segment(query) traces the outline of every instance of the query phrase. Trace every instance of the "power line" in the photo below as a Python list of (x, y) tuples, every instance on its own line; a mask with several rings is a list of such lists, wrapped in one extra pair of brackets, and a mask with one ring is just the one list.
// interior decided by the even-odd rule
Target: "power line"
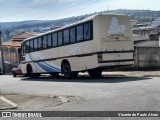
[[(14, 14), (14, 12), (7, 14), (8, 16), (10, 14), (10, 16), (14, 16), (25, 12), (25, 13), (32, 10), (40, 7), (48, 4), (59, 0), (55, 0), (51, 1), (53, 0), (47, 1), (49, 0), (45, 0), (41, 2), (38, 4), (39, 5), (29, 7), (29, 8), (15, 12)], [(63, 10), (57, 11), (56, 10), (56, 15), (58, 13), (63, 13), (61, 14), (57, 15), (60, 16), (62, 15), (65, 10), (66, 13), (66, 10), (69, 10), (75, 7), (85, 4), (85, 7), (87, 4), (87, 6), (91, 4), (93, 4), (100, 1), (101, 0), (91, 0), (89, 1), (80, 3), (76, 5), (74, 5), (69, 8)], [(49, 13), (49, 14), (38, 17), (38, 18), (45, 17), (51, 14), (52, 14), (54, 13)], [(2, 17), (0, 18), (5, 19), (10, 22), (10, 20), (5, 18), (8, 18), (6, 17)]]
[[(98, 2), (101, 0), (89, 0), (91, 1), (84, 2), (74, 5), (69, 8), (58, 11), (55, 12), (58, 13), (62, 13), (57, 16), (59, 16), (63, 15), (63, 12), (69, 10), (70, 10), (78, 6), (85, 4), (85, 6), (90, 6), (90, 5)], [(29, 11), (38, 7), (40, 7), (44, 5), (51, 3), (49, 2), (53, 2), (53, 1), (47, 2), (44, 4), (44, 2), (47, 0), (43, 1), (43, 4), (42, 3), (35, 7), (36, 6), (29, 8), (28, 8), (27, 12), (29, 9)], [(40, 18), (45, 17), (51, 14), (54, 14), (52, 13), (46, 15), (40, 16)], [(21, 23), (17, 24), (18, 23), (14, 24), (13, 23), (13, 27), (15, 25), (21, 25)], [(9, 19), (5, 18), (2, 19), (5, 19), (11, 22)], [(56, 1), (58, 0), (54, 0), (54, 3)], [(80, 9), (83, 7), (79, 8)], [(22, 11), (21, 10), (21, 12), (22, 12)], [(13, 29), (12, 28), (12, 30), (13, 30)]]
[[(21, 11), (21, 9), (16, 10), (17, 12), (18, 13), (14, 12), (16, 13), (12, 12), (8, 14), (6, 15), (9, 15), (10, 14), (11, 16), (23, 13), (29, 11), (31, 11), (32, 10), (40, 7), (48, 4), (54, 2), (58, 1), (59, 0), (55, 0), (51, 1), (53, 0), (47, 1), (49, 0), (44, 0), (40, 2), (39, 3), (39, 4), (35, 6), (36, 5), (31, 6), (31, 7), (26, 9), (26, 10)], [(13, 22), (10, 20), (6, 18), (8, 17), (0, 17), (2, 19), (4, 19), (8, 21), (9, 22)], [(8, 23), (3, 23), (7, 26), (10, 26), (6, 24)], [(12, 26), (17, 25), (19, 24), (12, 24), (14, 25)], [(19, 23), (20, 26), (22, 24)], [(20, 10), (19, 12), (17, 11)], [(13, 29), (12, 28), (12, 30), (13, 30)]]
[[(88, 6), (95, 3), (99, 2), (101, 0), (91, 0), (89, 1), (80, 3), (76, 5), (74, 5), (69, 8), (63, 10), (57, 11), (56, 10), (56, 15), (58, 13), (62, 13), (58, 15), (58, 17), (62, 15), (63, 15), (64, 10), (66, 12), (68, 10), (70, 10), (78, 6), (85, 4), (85, 7), (87, 5)], [(49, 14), (41, 16), (40, 17), (40, 18), (46, 17), (54, 13), (49, 13)], [(85, 8), (82, 7), (78, 9), (80, 9), (80, 10)], [(38, 18), (39, 18), (39, 17), (38, 17)]]
[[(47, 1), (49, 0), (44, 0), (40, 2), (36, 5), (31, 6), (25, 9), (24, 8), (17, 10), (15, 11), (17, 12), (13, 12), (6, 14), (10, 16), (8, 17), (18, 15), (22, 13), (27, 13), (25, 12), (31, 11), (37, 8), (50, 4), (50, 3), (58, 1), (59, 0), (53, 0)], [(6, 16), (6, 18), (7, 18), (7, 17)]]
[[(28, 6), (23, 6), (19, 9), (17, 9), (5, 15), (15, 14), (20, 12), (21, 10), (28, 9)], [(41, 2), (37, 3), (40, 4), (42, 3), (47, 0), (41, 0)], [(35, 4), (34, 4), (30, 7), (33, 7)], [(26, 4), (25, 3), (25, 5), (26, 5)], [(36, 4), (36, 5), (37, 5), (37, 4)]]

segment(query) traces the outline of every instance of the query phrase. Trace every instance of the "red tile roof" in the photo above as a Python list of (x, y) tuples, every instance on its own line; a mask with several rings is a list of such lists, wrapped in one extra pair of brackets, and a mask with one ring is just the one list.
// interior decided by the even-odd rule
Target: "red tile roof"
[(21, 43), (24, 39), (35, 36), (41, 33), (31, 32), (23, 32), (16, 35), (13, 35), (11, 39), (9, 41), (5, 42), (2, 43), (2, 46), (6, 46), (15, 47), (21, 47)]
[(40, 33), (32, 32), (23, 32), (16, 35), (13, 35), (12, 38), (14, 40), (20, 40), (28, 38), (34, 36), (38, 35)]

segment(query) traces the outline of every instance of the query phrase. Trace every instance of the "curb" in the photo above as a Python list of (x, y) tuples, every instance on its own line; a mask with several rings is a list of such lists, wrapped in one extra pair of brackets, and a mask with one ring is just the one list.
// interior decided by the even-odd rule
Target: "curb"
[(18, 106), (16, 103), (14, 103), (11, 101), (1, 96), (0, 95), (0, 100), (1, 100), (12, 106), (13, 107), (0, 107), (0, 110), (15, 109), (19, 107)]

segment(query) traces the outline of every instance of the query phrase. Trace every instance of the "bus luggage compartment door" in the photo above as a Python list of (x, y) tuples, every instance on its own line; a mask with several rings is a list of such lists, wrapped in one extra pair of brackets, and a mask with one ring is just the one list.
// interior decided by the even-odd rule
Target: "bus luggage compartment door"
[(106, 42), (102, 42), (101, 47), (102, 45), (102, 61), (98, 63), (106, 63), (108, 65), (127, 65), (134, 64), (133, 53), (133, 43), (130, 41), (108, 41), (110, 42), (104, 41)]

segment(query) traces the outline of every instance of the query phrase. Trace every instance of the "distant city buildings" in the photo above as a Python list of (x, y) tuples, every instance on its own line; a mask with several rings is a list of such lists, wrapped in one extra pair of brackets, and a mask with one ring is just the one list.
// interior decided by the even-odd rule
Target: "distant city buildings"
[[(160, 18), (156, 18), (156, 19), (152, 21), (148, 21), (140, 22), (137, 20), (132, 20), (132, 26), (133, 34), (138, 35), (143, 37), (147, 40), (152, 39), (153, 41), (153, 39), (152, 38), (157, 34), (160, 32)], [(158, 40), (159, 39), (158, 37), (154, 39), (154, 40)]]
[(160, 26), (160, 17), (156, 18), (153, 22), (152, 20), (151, 26), (153, 27), (157, 27)]

